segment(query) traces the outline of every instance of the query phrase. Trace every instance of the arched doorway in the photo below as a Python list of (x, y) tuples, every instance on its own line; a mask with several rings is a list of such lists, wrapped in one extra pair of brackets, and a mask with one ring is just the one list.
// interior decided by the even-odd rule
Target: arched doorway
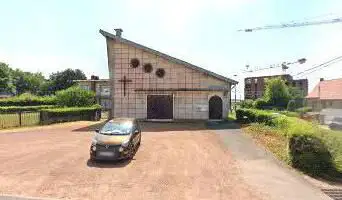
[(218, 96), (214, 95), (216, 96), (212, 96), (209, 100), (209, 119), (222, 119), (222, 99)]

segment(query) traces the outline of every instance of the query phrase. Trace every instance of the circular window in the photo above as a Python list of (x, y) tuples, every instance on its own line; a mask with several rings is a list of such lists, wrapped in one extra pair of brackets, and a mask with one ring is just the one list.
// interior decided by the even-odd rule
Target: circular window
[(136, 68), (140, 65), (140, 61), (136, 58), (132, 58), (134, 59), (131, 59), (131, 63), (130, 63), (132, 68)]
[(145, 63), (143, 67), (145, 72), (147, 73), (151, 73), (153, 69), (153, 68), (151, 63), (146, 63), (146, 65)]
[(162, 68), (160, 68), (156, 70), (156, 73), (157, 77), (162, 78), (165, 76), (165, 70)]

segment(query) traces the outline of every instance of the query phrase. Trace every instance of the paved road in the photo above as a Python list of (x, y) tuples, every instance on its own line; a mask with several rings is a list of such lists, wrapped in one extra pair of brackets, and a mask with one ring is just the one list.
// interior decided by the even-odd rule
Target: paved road
[(237, 163), (232, 157), (231, 153), (225, 148), (215, 132), (197, 124), (174, 124), (170, 125), (164, 124), (143, 124), (144, 130), (141, 146), (135, 157), (131, 162), (107, 163), (101, 163), (95, 164), (88, 161), (88, 152), (92, 131), (97, 127), (85, 122), (68, 125), (58, 125), (15, 131), (8, 133), (0, 133), (0, 194), (30, 196), (41, 198), (86, 199), (216, 199), (269, 199), (263, 191), (256, 190), (247, 183)]

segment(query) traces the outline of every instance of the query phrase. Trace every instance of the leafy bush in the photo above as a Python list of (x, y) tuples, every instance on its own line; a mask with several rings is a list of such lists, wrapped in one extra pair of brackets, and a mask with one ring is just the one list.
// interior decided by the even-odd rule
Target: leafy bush
[(22, 111), (20, 112), (27, 111), (39, 111), (43, 109), (51, 108), (55, 108), (57, 106), (53, 105), (42, 105), (40, 106), (14, 106), (0, 107), (0, 113), (3, 112), (18, 112)]
[(287, 105), (287, 110), (290, 111), (295, 111), (296, 107), (296, 103), (295, 100), (290, 100)]
[(267, 109), (269, 106), (268, 102), (266, 100), (262, 99), (259, 99), (255, 100), (253, 104), (253, 108), (258, 109)]
[(312, 112), (312, 108), (310, 107), (302, 107), (295, 110), (297, 112), (303, 113)]
[(240, 107), (243, 108), (253, 108), (253, 100), (252, 100), (246, 99), (248, 100), (244, 100), (239, 103)]
[(24, 93), (24, 94), (17, 96), (12, 97), (3, 99), (0, 99), (0, 106), (28, 106), (47, 105), (56, 105), (56, 97), (54, 96), (38, 96), (27, 93)]
[(64, 90), (58, 91), (56, 94), (56, 98), (58, 106), (75, 107), (90, 106), (94, 104), (95, 102), (95, 93), (91, 91), (85, 90), (79, 87), (75, 86)]
[(307, 173), (315, 176), (324, 174), (328, 174), (333, 168), (332, 157), (326, 146), (321, 139), (313, 135), (306, 135), (302, 133), (292, 134), (289, 140), (289, 154), (290, 162), (292, 166), (301, 170)]
[(271, 124), (274, 117), (274, 114), (266, 111), (261, 110), (249, 109), (237, 109), (236, 114), (237, 121), (247, 123), (255, 123), (253, 122), (262, 123)]

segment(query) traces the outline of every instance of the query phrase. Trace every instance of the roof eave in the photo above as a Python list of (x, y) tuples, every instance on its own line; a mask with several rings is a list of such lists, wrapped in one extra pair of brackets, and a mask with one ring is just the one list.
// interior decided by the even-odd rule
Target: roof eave
[(138, 48), (146, 50), (152, 53), (165, 58), (165, 59), (169, 60), (178, 64), (184, 65), (188, 67), (206, 74), (213, 77), (221, 80), (227, 82), (234, 84), (238, 84), (238, 81), (228, 78), (210, 71), (192, 64), (187, 62), (173, 57), (150, 48), (134, 42), (123, 38), (122, 37), (118, 37), (113, 34), (107, 32), (100, 29), (99, 31), (104, 37), (109, 38), (120, 41), (127, 44), (130, 44)]

